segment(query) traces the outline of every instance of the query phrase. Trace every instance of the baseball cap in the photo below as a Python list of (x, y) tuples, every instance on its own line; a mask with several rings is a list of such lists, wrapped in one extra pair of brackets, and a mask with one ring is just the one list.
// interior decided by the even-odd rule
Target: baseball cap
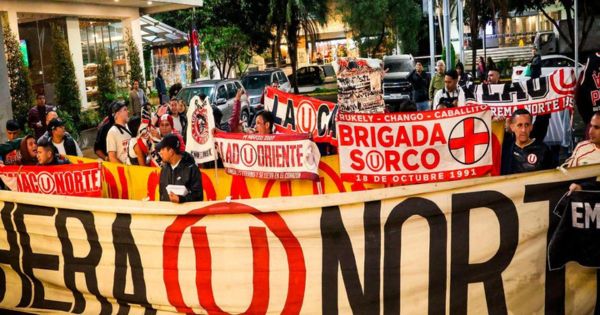
[(53, 118), (48, 124), (48, 132), (50, 132), (60, 126), (64, 126), (65, 124), (65, 122), (61, 119), (57, 117), (58, 118)]
[(174, 123), (173, 118), (171, 115), (167, 114), (164, 114), (160, 116), (160, 118), (159, 123), (163, 121), (168, 121), (172, 128), (174, 128)]
[(122, 107), (126, 107), (127, 105), (122, 101), (116, 101), (111, 104), (111, 111), (113, 115), (120, 110), (121, 110)]
[(159, 151), (163, 148), (169, 148), (173, 149), (177, 153), (181, 152), (181, 143), (180, 138), (176, 135), (171, 133), (171, 134), (166, 135), (156, 146), (156, 150)]

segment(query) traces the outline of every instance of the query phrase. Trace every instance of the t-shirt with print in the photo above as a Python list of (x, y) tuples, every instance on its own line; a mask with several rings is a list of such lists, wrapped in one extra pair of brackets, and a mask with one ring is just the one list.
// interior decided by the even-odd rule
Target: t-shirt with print
[(123, 126), (115, 124), (109, 129), (107, 136), (107, 152), (115, 152), (118, 159), (123, 163), (127, 163), (128, 159), (127, 150), (129, 139), (131, 139), (131, 134), (127, 126)]

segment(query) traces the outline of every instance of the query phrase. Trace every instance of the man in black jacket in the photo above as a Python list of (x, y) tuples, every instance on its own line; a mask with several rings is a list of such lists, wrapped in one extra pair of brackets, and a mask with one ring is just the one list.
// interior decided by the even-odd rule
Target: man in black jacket
[(423, 67), (421, 62), (416, 62), (415, 66), (415, 70), (412, 71), (408, 78), (413, 87), (413, 101), (416, 103), (417, 111), (430, 110), (428, 92), (429, 83), (430, 79), (428, 74), (423, 71)]
[[(163, 163), (160, 176), (160, 201), (170, 201), (176, 203), (182, 203), (192, 201), (203, 201), (203, 193), (201, 175), (193, 157), (188, 153), (181, 150), (182, 138), (174, 134), (169, 134), (163, 138), (156, 148), (159, 152)], [(188, 192), (181, 195), (166, 191), (168, 185), (179, 186), (184, 186)]]
[(550, 150), (543, 141), (547, 131), (549, 123), (550, 114), (542, 115), (538, 115), (534, 124), (532, 124), (533, 116), (525, 109), (518, 109), (511, 116), (510, 126), (512, 133), (505, 133), (502, 149), (501, 171), (501, 175), (520, 173), (550, 169), (554, 167)]

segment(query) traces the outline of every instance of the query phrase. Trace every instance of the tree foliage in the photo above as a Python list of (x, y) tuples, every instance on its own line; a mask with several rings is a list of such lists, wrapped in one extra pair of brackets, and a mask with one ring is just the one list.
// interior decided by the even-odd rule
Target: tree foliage
[(222, 79), (229, 77), (230, 71), (236, 67), (240, 61), (248, 62), (251, 57), (251, 51), (249, 47), (249, 37), (234, 25), (227, 27), (211, 27), (205, 28), (200, 31), (201, 41), (210, 59), (215, 63)]
[(27, 114), (34, 101), (34, 92), (31, 83), (28, 69), (24, 64), (22, 55), (19, 44), (7, 23), (3, 23), (4, 44), (7, 66), (13, 116), (16, 119), (24, 126), (27, 119)]
[(55, 98), (60, 109), (71, 114), (76, 125), (79, 121), (79, 117), (81, 110), (81, 104), (78, 85), (76, 80), (75, 69), (67, 41), (62, 29), (55, 25), (52, 26), (52, 62), (54, 70), (54, 78)]
[(319, 25), (324, 25), (328, 11), (327, 0), (270, 0), (270, 9), (269, 16), (270, 24), (276, 26), (276, 32), (285, 31), (288, 49), (292, 70), (292, 84), (294, 88), (294, 92), (298, 94), (297, 79), (297, 49), (299, 37), (301, 30), (313, 43), (316, 41), (317, 29)]
[(342, 0), (338, 2), (338, 10), (342, 14), (343, 20), (352, 30), (353, 36), (358, 45), (362, 55), (377, 55), (381, 52), (389, 54), (395, 46), (396, 39), (401, 40), (403, 50), (408, 53), (415, 53), (417, 48), (417, 40), (419, 25), (421, 18), (421, 12), (418, 3), (413, 0)]
[(109, 108), (109, 104), (116, 99), (116, 87), (111, 59), (107, 55), (105, 49), (100, 49), (98, 55), (98, 70), (97, 74), (98, 92), (98, 104), (100, 112), (103, 117), (109, 114), (110, 110)]
[(271, 33), (271, 26), (268, 22), (269, 6), (269, 1), (235, 0), (205, 0), (202, 7), (193, 9), (181, 10), (156, 14), (152, 17), (187, 33), (193, 25), (199, 32), (206, 28), (219, 27), (236, 27), (248, 37), (248, 42), (251, 50), (259, 54), (269, 47), (269, 43), (273, 36)]
[(141, 63), (140, 56), (140, 52), (131, 34), (131, 30), (127, 30), (125, 36), (126, 45), (126, 49), (129, 66), (130, 67), (128, 73), (130, 83), (130, 87), (133, 86), (133, 81), (138, 81), (140, 88), (146, 91), (146, 83), (144, 74)]
[[(558, 31), (560, 36), (572, 47), (574, 47), (574, 0), (508, 0), (510, 5), (516, 12), (521, 13), (527, 10), (535, 10), (541, 12), (555, 27)], [(589, 1), (579, 1), (579, 17), (583, 27), (578, 30), (581, 32), (581, 39), (579, 43), (579, 49), (582, 50), (590, 32), (599, 30), (592, 30), (596, 16), (600, 15), (600, 1), (593, 0)], [(555, 4), (561, 4), (564, 8), (566, 13), (567, 29), (567, 33), (559, 27), (559, 21), (552, 17), (547, 11), (546, 7)]]

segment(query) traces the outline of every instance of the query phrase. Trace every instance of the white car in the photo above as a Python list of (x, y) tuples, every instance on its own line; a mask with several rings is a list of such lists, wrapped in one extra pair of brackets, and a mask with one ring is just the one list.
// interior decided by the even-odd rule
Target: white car
[[(541, 76), (548, 76), (558, 69), (565, 68), (573, 68), (575, 64), (574, 60), (568, 57), (560, 55), (545, 55), (541, 57)], [(511, 76), (513, 82), (523, 81), (530, 78), (524, 75), (526, 70), (527, 66), (514, 66), (513, 69), (512, 78)], [(579, 64), (579, 71), (581, 72), (583, 68), (583, 64)]]

